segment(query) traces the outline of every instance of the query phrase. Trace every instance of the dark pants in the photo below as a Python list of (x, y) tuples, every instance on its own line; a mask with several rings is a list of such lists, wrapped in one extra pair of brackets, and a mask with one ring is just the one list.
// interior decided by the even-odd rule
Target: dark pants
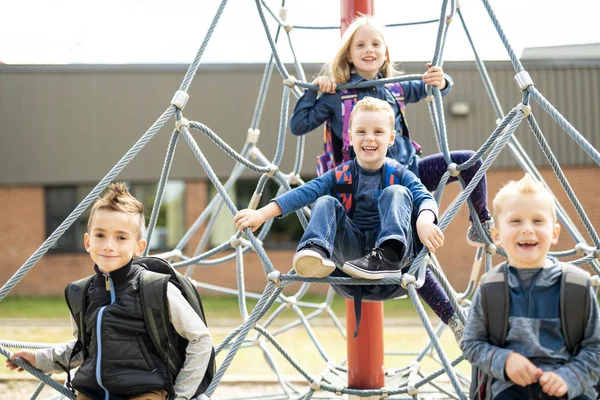
[[(530, 385), (525, 387), (514, 385), (494, 397), (494, 400), (503, 400), (507, 399), (512, 400), (527, 400), (532, 399), (543, 400), (566, 399), (566, 396), (560, 397), (550, 396), (543, 392), (541, 386), (537, 383)], [(591, 400), (586, 396), (582, 395), (572, 399), (575, 400)]]

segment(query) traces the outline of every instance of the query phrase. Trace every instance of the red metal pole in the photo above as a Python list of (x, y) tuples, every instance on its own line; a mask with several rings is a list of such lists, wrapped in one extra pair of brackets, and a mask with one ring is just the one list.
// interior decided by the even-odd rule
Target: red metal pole
[[(362, 302), (362, 313), (359, 331), (356, 339), (354, 335), (355, 323), (354, 304), (353, 300), (346, 300), (346, 320), (348, 364), (348, 387), (358, 389), (377, 389), (384, 386), (384, 350), (383, 327), (383, 302)], [(374, 0), (341, 0), (341, 33), (343, 33), (354, 18), (360, 14), (367, 15), (374, 15)]]

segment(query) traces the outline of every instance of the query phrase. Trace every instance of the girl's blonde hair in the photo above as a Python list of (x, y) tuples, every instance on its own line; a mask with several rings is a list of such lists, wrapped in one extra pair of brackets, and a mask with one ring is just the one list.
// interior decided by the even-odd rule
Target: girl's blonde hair
[(376, 30), (381, 36), (383, 40), (385, 48), (385, 60), (379, 71), (385, 79), (400, 73), (396, 70), (390, 58), (389, 47), (385, 39), (384, 31), (384, 27), (377, 22), (373, 17), (363, 15), (357, 18), (348, 26), (341, 39), (341, 45), (335, 57), (329, 64), (325, 64), (320, 75), (326, 75), (332, 78), (338, 83), (346, 83), (350, 81), (350, 75), (353, 67), (348, 60), (349, 49), (353, 38), (358, 29), (364, 26), (369, 26)]

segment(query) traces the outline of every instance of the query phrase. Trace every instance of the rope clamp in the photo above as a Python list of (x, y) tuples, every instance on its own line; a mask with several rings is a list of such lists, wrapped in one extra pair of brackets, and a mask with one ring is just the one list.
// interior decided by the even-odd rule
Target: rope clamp
[(287, 87), (293, 88), (296, 84), (296, 79), (293, 75), (289, 75), (286, 79), (283, 80), (284, 85), (289, 86)]
[(419, 391), (415, 386), (411, 385), (409, 385), (407, 389), (407, 394), (410, 396), (414, 396), (418, 395)]
[(300, 175), (298, 174), (294, 174), (296, 175), (290, 175), (288, 179), (289, 184), (292, 185), (296, 185), (298, 184), (300, 180)]
[(267, 176), (271, 178), (279, 171), (279, 167), (276, 165), (272, 163), (267, 166), (268, 171), (266, 174)]
[(389, 398), (389, 389), (387, 387), (383, 387), (379, 390), (381, 390), (381, 398), (385, 399), (388, 398)]
[(401, 286), (405, 289), (407, 289), (409, 283), (410, 284), (416, 284), (416, 280), (415, 276), (406, 273), (402, 275), (401, 282), (400, 281)]
[(276, 270), (274, 270), (267, 275), (268, 280), (272, 281), (275, 285), (275, 286), (279, 286), (281, 282), (280, 277), (281, 274), (280, 271)]
[(600, 276), (596, 275), (591, 278), (591, 285), (594, 287), (600, 287)]
[(320, 376), (315, 377), (313, 380), (309, 385), (310, 389), (316, 392), (320, 390), (321, 388), (321, 383), (323, 379), (323, 377), (319, 375)]
[(534, 86), (534, 83), (531, 77), (527, 71), (522, 71), (518, 73), (517, 73), (514, 78), (515, 82), (519, 87), (521, 91), (525, 91), (529, 86)]
[(523, 103), (519, 103), (516, 108), (517, 110), (522, 112), (524, 115), (524, 117), (528, 117), (531, 113), (531, 106), (529, 105), (524, 105)]
[(235, 235), (233, 235), (230, 239), (229, 241), (232, 248), (235, 248), (241, 245), (242, 243), (241, 239)]
[(343, 394), (343, 392), (345, 388), (343, 386), (339, 386), (335, 388), (336, 391), (335, 392), (337, 396), (342, 396)]
[(427, 96), (425, 99), (424, 98), (425, 102), (429, 103), (433, 101), (434, 97), (433, 95), (431, 95)]
[(280, 19), (284, 21), (286, 20), (288, 15), (288, 11), (285, 7), (281, 7), (279, 11), (279, 15)]
[(297, 304), (297, 300), (296, 296), (291, 296), (287, 298), (286, 308), (290, 309), (291, 308)]
[(171, 101), (171, 104), (178, 108), (179, 110), (183, 110), (185, 107), (189, 99), (189, 95), (185, 92), (180, 90), (178, 90), (174, 95)]
[(445, 23), (448, 25), (452, 22), (453, 18), (452, 16), (447, 16), (445, 19)]
[(249, 128), (247, 132), (247, 137), (246, 139), (247, 143), (256, 144), (258, 141), (260, 133), (260, 130), (258, 129), (253, 128)]
[(485, 246), (486, 252), (487, 252), (492, 256), (494, 256), (496, 254), (497, 250), (497, 248), (495, 244), (494, 243), (490, 243)]
[(283, 27), (286, 32), (287, 33), (288, 33), (295, 27), (291, 24), (285, 24)]
[(584, 242), (580, 242), (575, 245), (574, 249), (578, 254), (593, 253), (597, 251), (598, 250), (593, 247), (588, 245)]
[(183, 117), (182, 117), (178, 120), (175, 123), (177, 131), (182, 132), (181, 126), (182, 128), (182, 126), (188, 129), (189, 130), (190, 125), (189, 120)]
[(450, 163), (447, 168), (447, 170), (451, 175), (451, 176), (455, 177), (459, 176), (461, 171), (457, 169), (458, 165), (455, 163)]

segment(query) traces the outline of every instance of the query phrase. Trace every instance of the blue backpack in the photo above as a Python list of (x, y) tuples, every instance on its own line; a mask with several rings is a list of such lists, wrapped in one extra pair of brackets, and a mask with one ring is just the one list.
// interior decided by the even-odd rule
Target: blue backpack
[[(341, 100), (342, 124), (342, 141), (333, 133), (329, 120), (325, 121), (323, 153), (318, 156), (317, 165), (317, 172), (319, 176), (341, 164), (350, 160), (349, 150), (350, 142), (349, 138), (350, 116), (351, 112), (358, 100), (358, 94), (357, 89), (345, 89), (340, 91)], [(402, 134), (410, 139), (410, 132), (406, 121), (404, 97), (403, 89), (400, 82), (395, 82), (384, 85), (393, 96), (403, 117)], [(418, 156), (421, 154), (421, 146), (412, 140), (411, 142)], [(341, 148), (341, 160), (336, 161), (335, 152)]]

